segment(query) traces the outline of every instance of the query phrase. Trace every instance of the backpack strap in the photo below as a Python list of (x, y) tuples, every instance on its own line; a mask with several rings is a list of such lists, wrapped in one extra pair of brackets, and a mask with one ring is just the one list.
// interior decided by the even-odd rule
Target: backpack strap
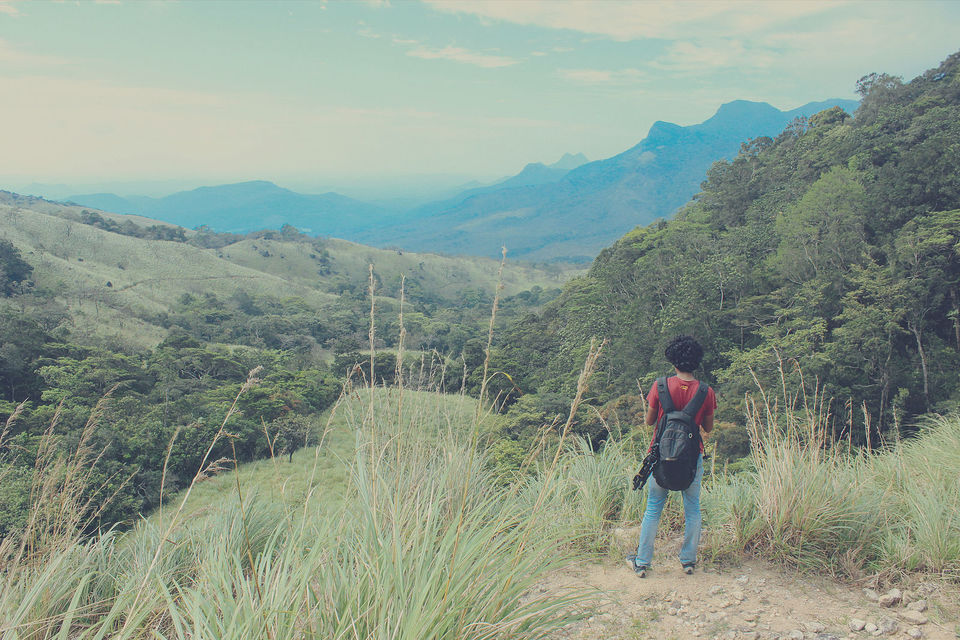
[(704, 403), (710, 388), (708, 385), (701, 381), (700, 381), (697, 392), (691, 400), (687, 404), (682, 411), (689, 417), (692, 422)]
[(665, 376), (657, 379), (658, 398), (665, 415), (676, 410), (672, 400), (667, 383), (667, 377)]

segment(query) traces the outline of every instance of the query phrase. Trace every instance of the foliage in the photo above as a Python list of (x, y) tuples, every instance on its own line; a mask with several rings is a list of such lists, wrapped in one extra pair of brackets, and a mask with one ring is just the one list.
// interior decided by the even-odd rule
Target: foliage
[[(129, 525), (137, 514), (160, 505), (162, 482), (167, 493), (181, 489), (195, 474), (206, 444), (217, 430), (228, 406), (258, 362), (266, 362), (259, 385), (244, 394), (229, 421), (230, 442), (222, 441), (213, 449), (214, 460), (233, 455), (244, 461), (266, 457), (272, 444), (288, 454), (303, 446), (315, 429), (306, 418), (322, 411), (335, 402), (342, 384), (328, 369), (290, 367), (290, 360), (276, 354), (205, 345), (185, 335), (173, 335), (151, 352), (129, 355), (102, 348), (48, 342), (50, 337), (26, 319), (10, 317), (11, 334), (0, 341), (0, 372), (14, 399), (32, 398), (12, 423), (8, 435), (19, 455), (5, 463), (14, 483), (27, 473), (40, 453), (41, 435), (55, 419), (58, 451), (67, 452), (74, 448), (95, 408), (100, 406), (96, 427), (88, 440), (101, 459), (90, 482), (114, 497), (103, 509), (97, 508), (95, 526)], [(0, 507), (0, 531), (22, 521), (26, 504), (7, 491)], [(0, 405), (0, 421), (14, 412), (15, 404)]]
[(17, 292), (29, 279), (34, 268), (23, 259), (19, 250), (8, 240), (0, 239), (0, 296), (8, 296)]
[[(955, 159), (960, 150), (960, 53), (907, 84), (883, 74), (866, 77), (859, 84), (864, 100), (853, 118), (835, 108), (794, 123), (777, 137), (749, 141), (734, 160), (713, 165), (699, 195), (673, 219), (634, 229), (598, 256), (587, 275), (570, 281), (555, 302), (511, 325), (493, 356), (492, 367), (508, 373), (522, 392), (571, 394), (582, 349), (593, 335), (612, 340), (595, 383), (596, 406), (648, 388), (655, 377), (669, 372), (662, 348), (676, 334), (693, 334), (707, 350), (700, 376), (716, 386), (721, 397), (719, 419), (742, 424), (744, 393), (758, 387), (802, 386), (799, 371), (818, 381), (835, 400), (831, 413), (837, 430), (852, 419), (857, 444), (875, 444), (926, 412), (950, 410), (960, 390), (956, 372), (960, 364), (960, 175)], [(865, 415), (872, 416), (871, 430), (861, 429)]]

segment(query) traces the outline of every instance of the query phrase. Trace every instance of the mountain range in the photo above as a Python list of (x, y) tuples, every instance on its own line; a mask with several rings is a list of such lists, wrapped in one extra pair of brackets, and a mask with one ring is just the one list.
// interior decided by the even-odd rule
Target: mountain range
[(629, 229), (669, 215), (695, 195), (713, 162), (734, 157), (747, 139), (778, 135), (791, 121), (836, 106), (852, 113), (858, 105), (857, 101), (834, 99), (783, 112), (766, 103), (740, 100), (722, 105), (714, 115), (703, 123), (686, 127), (658, 120), (640, 143), (611, 158), (590, 162), (581, 154), (567, 154), (554, 164), (530, 163), (520, 173), (491, 185), (469, 188), (455, 196), (404, 211), (362, 202), (333, 192), (317, 195), (301, 194), (262, 180), (194, 189), (159, 198), (102, 193), (70, 196), (70, 202), (113, 212), (141, 215), (191, 228), (204, 224), (215, 230), (242, 233), (289, 224), (309, 234), (339, 237), (371, 245), (456, 254), (496, 256), (504, 244), (512, 257), (526, 260), (587, 262)]
[(101, 193), (70, 196), (67, 201), (116, 213), (135, 214), (191, 228), (205, 225), (219, 232), (245, 233), (265, 229), (278, 229), (285, 224), (289, 224), (306, 233), (347, 238), (361, 230), (383, 222), (392, 212), (387, 209), (331, 192), (317, 195), (300, 194), (267, 181), (250, 181), (240, 183), (206, 187), (180, 192), (161, 198), (138, 196), (123, 197), (110, 193)]
[(685, 127), (662, 121), (655, 122), (644, 140), (619, 155), (582, 165), (566, 173), (560, 180), (542, 184), (504, 185), (481, 192), (467, 192), (446, 202), (424, 206), (394, 225), (367, 230), (354, 239), (371, 244), (390, 244), (415, 249), (479, 255), (496, 255), (505, 244), (513, 257), (530, 260), (588, 261), (629, 229), (669, 215), (695, 195), (712, 162), (736, 156), (742, 143), (752, 138), (777, 135), (796, 118), (837, 106), (852, 112), (859, 104), (850, 100), (817, 101), (789, 111), (780, 111), (767, 103), (739, 101), (724, 104), (710, 119), (700, 124)]

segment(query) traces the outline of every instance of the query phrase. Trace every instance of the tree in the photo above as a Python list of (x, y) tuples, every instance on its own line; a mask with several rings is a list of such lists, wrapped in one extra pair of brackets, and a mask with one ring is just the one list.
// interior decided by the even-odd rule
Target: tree
[(20, 252), (14, 244), (7, 240), (0, 239), (0, 295), (7, 296), (17, 293), (24, 283), (28, 281), (34, 268), (23, 259)]
[[(902, 276), (905, 301), (904, 321), (907, 329), (914, 337), (923, 375), (923, 387), (926, 410), (931, 408), (929, 361), (924, 345), (924, 334), (929, 329), (943, 333), (949, 332), (960, 348), (960, 329), (958, 325), (957, 290), (960, 285), (960, 210), (929, 214), (913, 219), (902, 228), (895, 238), (895, 264)], [(954, 318), (944, 322), (952, 314)]]
[(292, 462), (292, 455), (301, 448), (306, 446), (311, 430), (310, 422), (304, 415), (288, 414), (272, 421), (271, 425), (274, 436), (273, 449), (275, 455), (288, 455), (288, 462)]
[(859, 262), (864, 254), (864, 224), (866, 216), (866, 204), (865, 191), (854, 172), (845, 168), (835, 167), (814, 183), (797, 203), (777, 219), (776, 228), (781, 242), (775, 259), (782, 275), (788, 280), (798, 284), (813, 278), (822, 277), (842, 288), (843, 275), (853, 263)]

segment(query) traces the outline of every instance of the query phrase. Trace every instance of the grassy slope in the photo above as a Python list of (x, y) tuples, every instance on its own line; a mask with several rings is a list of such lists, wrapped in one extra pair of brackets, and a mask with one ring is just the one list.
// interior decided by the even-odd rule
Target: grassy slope
[[(583, 616), (584, 593), (539, 593), (535, 587), (552, 571), (568, 566), (573, 556), (565, 546), (570, 533), (556, 526), (548, 509), (534, 507), (530, 497), (500, 490), (455, 431), (472, 425), (476, 406), (471, 400), (406, 391), (378, 390), (373, 394), (361, 389), (345, 397), (332, 424), (341, 432), (321, 456), (333, 456), (338, 445), (346, 454), (344, 479), (328, 469), (317, 474), (313, 498), (298, 509), (290, 484), (279, 501), (268, 494), (282, 476), (245, 465), (240, 471), (248, 488), (261, 481), (258, 497), (246, 490), (242, 504), (237, 499), (232, 476), (207, 481), (209, 500), (178, 514), (173, 505), (128, 533), (111, 532), (87, 542), (72, 532), (48, 542), (28, 558), (20, 555), (8, 544), (0, 543), (0, 558), (9, 558), (0, 592), (0, 635), (17, 628), (17, 637), (130, 638), (148, 637), (249, 639), (312, 638), (392, 638), (398, 640), (544, 639)], [(329, 497), (340, 490), (350, 498), (342, 508)], [(301, 475), (313, 468), (302, 456), (295, 464)], [(356, 433), (359, 447), (351, 456), (347, 442)]]
[[(395, 281), (401, 273), (419, 280), (424, 289), (453, 301), (462, 288), (478, 288), (494, 292), (498, 262), (481, 258), (456, 258), (382, 250), (338, 240), (325, 241), (330, 257), (331, 275), (318, 275), (317, 262), (310, 257), (311, 247), (306, 243), (248, 239), (221, 249), (203, 249), (182, 243), (141, 239), (109, 232), (68, 219), (84, 209), (35, 199), (0, 199), (0, 236), (13, 242), (33, 268), (38, 289), (49, 291), (64, 306), (73, 323), (72, 331), (146, 347), (158, 343), (167, 331), (156, 324), (158, 314), (169, 311), (183, 293), (211, 293), (224, 298), (241, 288), (252, 295), (299, 296), (311, 307), (321, 311), (335, 296), (324, 290), (333, 288), (332, 278), (346, 279), (355, 284), (367, 281), (367, 265), (373, 263), (383, 282)], [(558, 287), (574, 272), (507, 263), (504, 272), (505, 293), (509, 295), (538, 285), (545, 288)], [(146, 219), (129, 217), (139, 224)], [(119, 221), (127, 216), (109, 215)]]
[[(290, 462), (285, 455), (240, 465), (241, 489), (245, 495), (254, 495), (269, 502), (281, 501), (290, 506), (302, 505), (309, 491), (328, 508), (340, 504), (347, 481), (348, 465), (354, 457), (358, 426), (364, 423), (370, 407), (369, 390), (361, 389), (344, 398), (336, 407), (319, 418), (309, 445), (294, 454)], [(374, 396), (374, 413), (377, 422), (395, 427), (398, 415), (402, 416), (401, 438), (415, 431), (416, 437), (433, 437), (450, 429), (461, 431), (474, 418), (477, 404), (474, 398), (408, 390), (403, 391), (403, 408), (399, 409), (399, 392), (395, 389), (376, 389)], [(231, 472), (225, 472), (196, 485), (185, 507), (190, 512), (216, 511), (228, 503), (224, 497), (236, 494), (236, 476)], [(169, 505), (178, 506), (183, 496), (170, 496)]]
[[(447, 300), (455, 299), (457, 292), (467, 287), (493, 291), (497, 281), (498, 262), (490, 259), (464, 256), (455, 257), (379, 249), (337, 239), (325, 240), (325, 249), (329, 252), (333, 271), (347, 277), (350, 282), (365, 282), (368, 277), (368, 265), (372, 263), (381, 281), (385, 283), (396, 282), (401, 275), (418, 280), (423, 289)], [(225, 259), (242, 266), (270, 273), (311, 286), (323, 286), (324, 277), (317, 274), (317, 263), (308, 256), (313, 251), (308, 244), (259, 239), (247, 240), (225, 247), (221, 251)], [(556, 268), (540, 268), (525, 264), (507, 262), (503, 273), (504, 295), (512, 295), (537, 285), (545, 289), (559, 287), (580, 270), (568, 267)], [(264, 249), (271, 255), (265, 258), (261, 253)]]
[(4, 236), (15, 244), (34, 268), (34, 276), (38, 289), (48, 290), (66, 307), (76, 329), (104, 337), (117, 337), (126, 342), (145, 346), (159, 342), (166, 330), (150, 321), (158, 314), (170, 310), (172, 304), (185, 292), (196, 293), (210, 292), (220, 296), (228, 296), (241, 286), (252, 294), (275, 295), (279, 292), (303, 297), (311, 306), (320, 307), (333, 296), (270, 274), (222, 261), (212, 252), (181, 243), (140, 239), (108, 232), (46, 213), (0, 206), (0, 220)]

